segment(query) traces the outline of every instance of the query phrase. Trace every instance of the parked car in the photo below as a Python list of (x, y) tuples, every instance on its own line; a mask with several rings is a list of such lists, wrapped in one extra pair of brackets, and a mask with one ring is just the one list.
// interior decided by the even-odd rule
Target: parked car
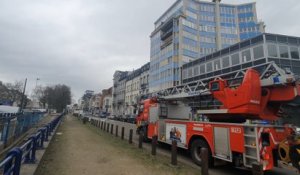
[(116, 120), (116, 115), (109, 115), (107, 118), (111, 120)]
[(135, 124), (136, 122), (136, 115), (128, 115), (127, 120), (126, 118), (126, 122)]

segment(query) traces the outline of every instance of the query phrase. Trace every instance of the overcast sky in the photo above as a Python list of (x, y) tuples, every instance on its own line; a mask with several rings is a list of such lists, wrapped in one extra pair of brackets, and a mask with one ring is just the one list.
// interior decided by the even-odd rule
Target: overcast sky
[[(65, 84), (71, 87), (75, 99), (80, 98), (84, 91), (88, 89), (99, 92), (103, 89), (112, 86), (112, 77), (115, 70), (131, 70), (136, 69), (150, 60), (150, 41), (149, 36), (154, 28), (154, 21), (176, 0), (0, 0), (0, 81), (6, 82), (23, 81), (28, 78), (27, 94), (31, 94), (31, 89), (35, 86), (37, 77), (39, 78), (38, 85), (44, 85)], [(300, 26), (298, 18), (300, 17), (300, 5), (299, 0), (257, 0), (257, 6), (258, 18), (264, 21), (267, 26), (266, 32), (300, 36)], [(253, 2), (253, 0), (223, 0), (224, 3), (234, 3)]]

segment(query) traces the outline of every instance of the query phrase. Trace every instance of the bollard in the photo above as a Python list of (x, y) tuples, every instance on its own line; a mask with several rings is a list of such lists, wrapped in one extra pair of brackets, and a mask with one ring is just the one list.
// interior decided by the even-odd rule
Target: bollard
[(141, 149), (142, 148), (143, 140), (143, 133), (140, 133), (139, 136), (139, 143), (138, 147)]
[(172, 150), (171, 155), (172, 153), (171, 158), (171, 165), (172, 165), (176, 166), (177, 164), (177, 141), (176, 140), (172, 140)]
[(102, 121), (100, 121), (100, 130), (102, 130)]
[(98, 121), (97, 126), (99, 129), (100, 127), (100, 121)]
[(116, 125), (116, 127), (115, 136), (118, 137), (118, 125)]
[(107, 130), (105, 131), (109, 132), (109, 129), (110, 125), (111, 124), (107, 123), (107, 129), (106, 127)]
[(124, 140), (124, 132), (125, 128), (123, 126), (122, 128), (121, 135), (121, 139)]
[(110, 133), (113, 134), (113, 130), (114, 126), (115, 125), (111, 124), (111, 128)]
[(208, 149), (206, 148), (201, 148), (200, 159), (201, 157), (201, 171), (202, 175), (206, 175), (210, 174), (208, 172), (208, 160), (209, 162), (208, 157)]
[(257, 163), (253, 163), (252, 166), (252, 175), (263, 175), (264, 174), (263, 169), (263, 168), (262, 164)]
[(104, 122), (103, 125), (103, 131), (106, 131), (106, 122)]
[(151, 153), (152, 155), (156, 155), (156, 152), (157, 140), (158, 137), (156, 136), (152, 136), (152, 149)]
[(130, 129), (129, 136), (129, 144), (132, 144), (133, 133), (133, 129)]

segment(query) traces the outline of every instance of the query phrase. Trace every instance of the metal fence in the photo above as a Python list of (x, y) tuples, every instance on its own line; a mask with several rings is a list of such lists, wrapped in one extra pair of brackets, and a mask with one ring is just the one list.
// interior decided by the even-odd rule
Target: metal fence
[(36, 133), (31, 136), (22, 146), (13, 148), (8, 152), (6, 156), (0, 163), (0, 169), (3, 170), (3, 174), (8, 175), (12, 174), (13, 175), (19, 175), (22, 164), (23, 163), (35, 163), (36, 161), (36, 150), (41, 149), (44, 147), (44, 142), (49, 140), (48, 139), (48, 138), (54, 130), (61, 119), (63, 115), (63, 113), (49, 123), (40, 128), (39, 129)]
[(3, 149), (15, 140), (24, 133), (34, 126), (45, 116), (45, 112), (26, 112), (22, 113), (0, 113), (0, 147), (1, 145)]

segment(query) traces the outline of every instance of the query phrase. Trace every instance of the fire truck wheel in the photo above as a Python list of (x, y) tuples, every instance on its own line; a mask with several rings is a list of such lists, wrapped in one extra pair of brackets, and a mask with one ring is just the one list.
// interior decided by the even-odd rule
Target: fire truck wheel
[(191, 156), (193, 160), (197, 165), (201, 165), (201, 163), (202, 161), (200, 156), (201, 152), (201, 148), (208, 148), (208, 156), (209, 166), (212, 167), (214, 165), (212, 156), (211, 151), (208, 145), (205, 140), (200, 139), (196, 139), (198, 140), (194, 140), (192, 143), (190, 153), (191, 151)]
[(291, 147), (290, 150), (289, 154), (291, 159), (292, 165), (300, 171), (300, 145), (295, 145)]

